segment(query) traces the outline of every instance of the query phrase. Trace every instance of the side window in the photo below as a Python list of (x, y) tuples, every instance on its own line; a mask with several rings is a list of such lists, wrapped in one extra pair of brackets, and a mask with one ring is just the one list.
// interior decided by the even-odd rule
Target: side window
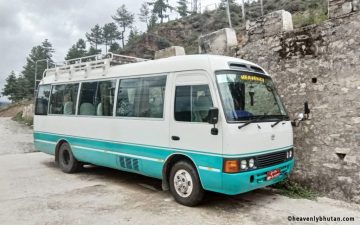
[(66, 84), (61, 85), (56, 85), (52, 87), (50, 105), (50, 114), (56, 114), (73, 115), (75, 114), (77, 98), (78, 88), (79, 88), (79, 84)]
[(191, 86), (177, 86), (175, 93), (175, 121), (198, 122), (207, 122), (208, 111), (213, 105), (210, 92), (208, 85), (195, 85)]
[(37, 99), (36, 97), (35, 115), (47, 115), (48, 111), (48, 106), (50, 93), (51, 89), (51, 85), (43, 85), (39, 86), (38, 90)]
[(79, 115), (107, 116), (112, 116), (113, 114), (114, 97), (116, 84), (115, 79), (110, 81), (101, 81), (82, 83), (81, 88), (79, 103)]
[(117, 106), (116, 115), (124, 117), (136, 117), (159, 118), (163, 118), (164, 100), (166, 81), (166, 76), (158, 76), (154, 77), (134, 78), (128, 79), (124, 79), (120, 80)]

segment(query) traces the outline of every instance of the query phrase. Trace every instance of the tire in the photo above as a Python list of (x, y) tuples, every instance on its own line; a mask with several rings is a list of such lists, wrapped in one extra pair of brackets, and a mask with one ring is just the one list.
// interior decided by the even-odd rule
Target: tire
[(199, 204), (202, 200), (204, 196), (204, 189), (202, 188), (200, 180), (197, 172), (193, 165), (187, 161), (178, 161), (172, 168), (170, 174), (169, 181), (170, 187), (170, 191), (176, 201), (181, 204), (187, 206), (194, 206)]
[(60, 169), (65, 173), (73, 173), (77, 172), (81, 169), (82, 165), (79, 161), (77, 161), (72, 152), (71, 149), (70, 145), (68, 143), (64, 143), (60, 146), (59, 151), (59, 163), (58, 161)]

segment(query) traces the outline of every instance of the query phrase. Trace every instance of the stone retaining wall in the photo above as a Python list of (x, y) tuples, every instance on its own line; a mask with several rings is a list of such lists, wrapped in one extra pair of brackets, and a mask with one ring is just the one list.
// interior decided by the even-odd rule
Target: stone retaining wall
[(331, 19), (319, 25), (315, 25), (288, 32), (283, 32), (258, 39), (254, 38), (245, 44), (236, 48), (236, 57), (252, 61), (264, 67), (273, 77), (289, 112), (293, 118), (295, 113), (303, 111), (303, 103), (308, 100), (311, 111), (311, 119), (294, 128), (295, 136), (295, 141), (296, 166), (292, 178), (303, 184), (334, 198), (360, 203), (360, 87), (360, 14), (352, 11), (348, 14), (341, 14), (341, 17)]

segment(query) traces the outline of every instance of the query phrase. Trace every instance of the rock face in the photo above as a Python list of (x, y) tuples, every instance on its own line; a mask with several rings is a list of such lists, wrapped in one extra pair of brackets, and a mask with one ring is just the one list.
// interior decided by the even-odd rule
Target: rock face
[(32, 121), (34, 116), (34, 105), (32, 104), (25, 106), (23, 110), (22, 117), (25, 121)]
[(359, 0), (329, 0), (329, 14), (330, 18), (334, 18), (342, 16), (350, 13), (359, 10)]
[(225, 54), (228, 52), (229, 48), (237, 45), (238, 43), (236, 34), (234, 30), (229, 28), (225, 28), (202, 36), (200, 36), (199, 41), (199, 53), (206, 53), (221, 54)]
[(253, 22), (248, 22), (247, 24), (247, 28), (249, 39), (253, 41), (256, 40), (266, 37), (274, 35), (280, 32), (287, 31), (292, 31), (293, 29), (292, 15), (288, 12), (284, 10), (279, 10), (266, 15)]
[(314, 25), (289, 32), (283, 32), (258, 39), (252, 39), (244, 45), (236, 47), (236, 57), (252, 61), (264, 67), (273, 77), (291, 117), (294, 118), (296, 112), (303, 112), (303, 102), (308, 101), (311, 111), (310, 120), (302, 122), (300, 126), (294, 129), (295, 137), (294, 141), (296, 164), (292, 178), (299, 182), (331, 197), (360, 203), (360, 52), (360, 13), (353, 13), (329, 20), (319, 25)]

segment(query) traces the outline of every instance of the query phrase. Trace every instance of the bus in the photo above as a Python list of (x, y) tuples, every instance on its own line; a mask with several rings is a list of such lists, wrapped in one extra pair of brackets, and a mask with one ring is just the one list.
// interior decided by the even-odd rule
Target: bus
[(37, 150), (53, 155), (61, 170), (66, 173), (74, 173), (80, 170), (84, 164), (96, 165), (144, 175), (162, 180), (162, 190), (169, 190), (177, 203), (189, 206), (194, 206), (200, 203), (206, 191), (235, 195), (277, 183), (287, 178), (294, 167), (293, 134), (291, 122), (270, 75), (261, 67), (248, 61), (230, 57), (210, 55), (184, 55), (155, 60), (148, 60), (118, 55), (110, 53), (107, 57), (82, 58), (71, 61), (66, 61), (64, 65), (45, 70), (38, 87), (35, 106), (34, 127), (34, 143)]

